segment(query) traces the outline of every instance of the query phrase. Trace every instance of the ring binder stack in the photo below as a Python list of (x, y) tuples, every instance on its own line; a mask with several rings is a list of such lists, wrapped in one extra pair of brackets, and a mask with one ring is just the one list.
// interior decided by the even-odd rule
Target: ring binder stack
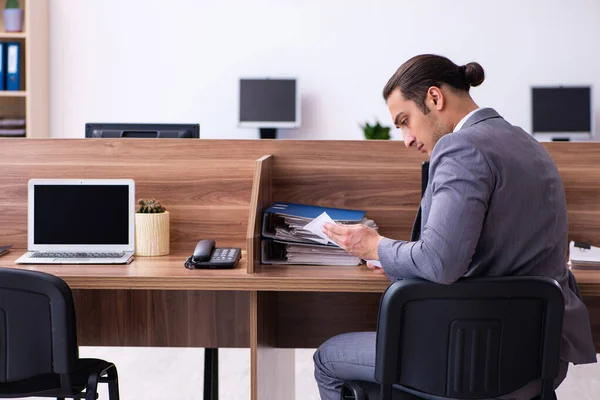
[(365, 218), (366, 211), (362, 210), (356, 210), (324, 207), (286, 202), (276, 202), (267, 209), (263, 214), (261, 249), (261, 264), (299, 264), (322, 265), (338, 265), (349, 266), (358, 265), (362, 262), (360, 258), (354, 256), (334, 244), (324, 244), (322, 238), (302, 228), (325, 211), (336, 223), (351, 224), (362, 223), (377, 230), (375, 221)]

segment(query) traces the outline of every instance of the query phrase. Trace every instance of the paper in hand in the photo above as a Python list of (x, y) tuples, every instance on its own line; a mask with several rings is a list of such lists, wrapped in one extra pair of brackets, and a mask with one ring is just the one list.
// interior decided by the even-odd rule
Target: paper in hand
[[(340, 247), (340, 246), (325, 235), (322, 231), (323, 226), (326, 222), (330, 223), (335, 224), (335, 223), (327, 213), (323, 212), (322, 214), (306, 225), (302, 228), (318, 236), (323, 239), (319, 243), (326, 244), (330, 242)], [(379, 268), (382, 268), (381, 263), (376, 260), (366, 260), (374, 265)]]
[(303, 227), (303, 229), (307, 230), (316, 235), (322, 239), (318, 243), (326, 244), (329, 242), (333, 243), (339, 247), (341, 247), (325, 235), (322, 231), (324, 223), (328, 223), (335, 224), (335, 223), (327, 213), (328, 212), (323, 212), (323, 213)]

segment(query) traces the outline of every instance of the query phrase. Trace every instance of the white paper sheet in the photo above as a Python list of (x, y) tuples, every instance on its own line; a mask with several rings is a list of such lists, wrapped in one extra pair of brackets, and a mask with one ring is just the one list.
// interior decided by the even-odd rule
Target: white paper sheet
[[(341, 247), (336, 243), (325, 235), (322, 231), (324, 223), (328, 222), (329, 223), (336, 224), (327, 213), (323, 211), (323, 213), (306, 225), (305, 225), (303, 229), (307, 230), (316, 235), (320, 237), (323, 240), (319, 242), (326, 245), (329, 241), (339, 247)], [(366, 260), (379, 268), (382, 268), (381, 263), (376, 260)]]
[(333, 224), (336, 224), (327, 213), (323, 211), (323, 213), (306, 225), (305, 225), (303, 229), (307, 230), (316, 235), (320, 237), (321, 239), (320, 243), (325, 244), (329, 242), (333, 243), (338, 245), (330, 239), (322, 232), (323, 226), (326, 222)]

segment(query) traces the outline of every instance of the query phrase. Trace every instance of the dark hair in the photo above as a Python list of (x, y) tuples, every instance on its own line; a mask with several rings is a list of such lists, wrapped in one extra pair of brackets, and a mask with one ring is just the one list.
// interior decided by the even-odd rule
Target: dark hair
[(444, 83), (459, 91), (469, 92), (470, 87), (480, 85), (485, 79), (484, 69), (478, 62), (472, 62), (462, 66), (457, 65), (447, 58), (439, 55), (423, 54), (414, 57), (402, 64), (390, 79), (383, 89), (383, 96), (386, 101), (395, 89), (399, 87), (404, 99), (413, 100), (421, 109), (426, 114), (430, 111), (425, 104), (427, 90), (432, 86), (440, 87)]

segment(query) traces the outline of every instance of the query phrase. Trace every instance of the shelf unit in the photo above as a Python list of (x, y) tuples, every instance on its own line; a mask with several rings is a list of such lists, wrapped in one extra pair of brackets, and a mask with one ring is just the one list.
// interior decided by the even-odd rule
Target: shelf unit
[[(0, 14), (0, 42), (17, 42), (21, 44), (20, 65), (20, 91), (0, 91), (0, 118), (26, 118), (26, 137), (37, 138), (49, 137), (49, 27), (48, 18), (49, 0), (19, 0), (20, 8), (24, 10), (23, 32), (5, 32), (4, 20)], [(0, 12), (4, 10), (4, 2), (0, 0)]]

